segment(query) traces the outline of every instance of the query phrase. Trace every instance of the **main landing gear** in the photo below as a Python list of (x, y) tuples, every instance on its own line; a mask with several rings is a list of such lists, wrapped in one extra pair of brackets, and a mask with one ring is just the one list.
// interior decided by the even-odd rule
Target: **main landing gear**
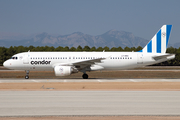
[(29, 70), (26, 70), (26, 74), (25, 79), (29, 79)]
[(83, 79), (88, 79), (88, 75), (85, 73), (82, 75)]

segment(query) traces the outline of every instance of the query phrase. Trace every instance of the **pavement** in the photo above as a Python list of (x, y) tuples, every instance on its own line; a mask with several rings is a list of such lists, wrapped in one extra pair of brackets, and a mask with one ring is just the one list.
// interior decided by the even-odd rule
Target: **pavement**
[(147, 115), (151, 115), (180, 116), (180, 91), (0, 91), (0, 116), (42, 116), (55, 115), (59, 116), (64, 115), (70, 116), (77, 115), (129, 115)]
[(20, 78), (22, 79), (16, 78), (12, 79), (4, 78), (0, 78), (0, 83), (31, 83), (35, 82), (39, 83), (37, 82), (41, 83), (44, 82), (42, 83), (58, 82), (62, 83), (63, 82), (78, 82), (76, 83), (83, 82), (180, 82), (180, 79), (28, 79)]
[[(179, 85), (180, 79), (86, 79), (88, 80), (80, 79), (19, 79), (11, 79), (7, 78), (3, 79), (1, 77), (0, 82), (1, 88), (5, 87), (6, 88), (11, 87), (6, 90), (0, 90), (0, 117), (22, 117), (26, 116), (30, 117), (45, 116), (180, 116), (180, 96)], [(56, 88), (52, 90), (47, 90), (43, 91), (40, 87), (43, 86), (52, 87)], [(87, 87), (87, 91), (78, 91), (82, 89), (85, 89)], [(144, 90), (150, 86), (148, 91)], [(124, 89), (128, 89), (128, 91), (123, 91)], [(65, 90), (67, 85), (68, 91)], [(17, 88), (12, 90), (12, 87)], [(90, 92), (88, 89), (93, 89)], [(62, 92), (60, 88), (64, 89)], [(31, 87), (27, 87), (28, 84)], [(157, 90), (161, 88), (161, 91)], [(140, 91), (137, 89), (143, 89)], [(95, 89), (96, 87), (100, 90)], [(114, 89), (113, 91), (110, 89)], [(30, 90), (33, 89), (33, 91)]]

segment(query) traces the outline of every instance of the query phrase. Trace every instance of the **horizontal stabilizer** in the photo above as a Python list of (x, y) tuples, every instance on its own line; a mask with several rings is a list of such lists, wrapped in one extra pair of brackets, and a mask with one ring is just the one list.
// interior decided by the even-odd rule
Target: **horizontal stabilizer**
[(168, 57), (173, 57), (174, 59), (175, 55), (176, 54), (168, 54), (164, 55), (156, 56), (152, 57), (152, 58), (157, 61), (163, 59), (168, 59)]

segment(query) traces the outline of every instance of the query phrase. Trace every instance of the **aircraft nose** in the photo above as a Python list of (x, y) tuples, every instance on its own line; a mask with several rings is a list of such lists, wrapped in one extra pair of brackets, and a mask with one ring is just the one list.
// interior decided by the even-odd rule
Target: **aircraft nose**
[(5, 61), (3, 64), (4, 67), (8, 68), (8, 61)]

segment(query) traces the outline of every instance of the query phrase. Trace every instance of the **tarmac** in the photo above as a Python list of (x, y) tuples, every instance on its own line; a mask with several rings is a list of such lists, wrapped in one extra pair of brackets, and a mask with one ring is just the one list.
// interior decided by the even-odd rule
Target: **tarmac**
[[(44, 91), (33, 91), (26, 89), (25, 91), (21, 90), (4, 90), (0, 91), (0, 117), (21, 117), (53, 116), (180, 116), (180, 91), (173, 90), (169, 91), (158, 91), (154, 90), (146, 91), (131, 90), (125, 91), (110, 91), (105, 90), (81, 91), (75, 91), (77, 90), (69, 91), (57, 91), (56, 89), (52, 90)], [(42, 79), (18, 79), (0, 78), (0, 84), (17, 83), (15, 84), (24, 83), (31, 83), (35, 84), (44, 83), (52, 84), (60, 83), (92, 83), (113, 83), (115, 84), (119, 82), (120, 84), (124, 82), (137, 83), (145, 83), (150, 84), (147, 82), (160, 83), (167, 83), (170, 88), (169, 83), (173, 83), (180, 82), (180, 79), (85, 79)]]
[(109, 115), (113, 116), (124, 115), (122, 116), (129, 115), (127, 116), (135, 115), (150, 116), (152, 115), (159, 116), (163, 115), (168, 116), (180, 116), (180, 91), (0, 91), (0, 116), (16, 116), (14, 117), (29, 116), (70, 116), (77, 115), (82, 116), (86, 115), (99, 116), (103, 115), (107, 116)]

